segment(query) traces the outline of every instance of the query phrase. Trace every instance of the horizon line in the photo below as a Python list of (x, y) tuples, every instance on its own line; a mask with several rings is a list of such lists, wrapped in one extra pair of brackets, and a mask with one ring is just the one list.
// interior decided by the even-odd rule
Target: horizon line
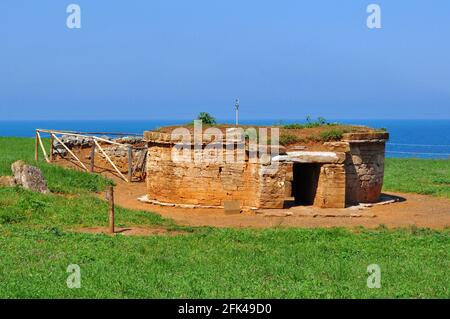
[[(125, 119), (121, 118), (99, 119), (57, 119), (0, 119), (0, 122), (19, 122), (42, 121), (59, 121), (63, 122), (86, 121), (101, 121), (105, 122), (112, 121), (192, 121), (196, 118), (149, 118), (143, 119), (135, 118)], [(327, 120), (432, 120), (436, 121), (443, 120), (450, 120), (450, 117), (431, 118), (381, 118), (373, 117), (343, 118), (331, 118), (324, 118)], [(240, 118), (240, 121), (276, 121), (280, 122), (291, 121), (305, 121), (305, 118), (300, 118), (292, 117), (289, 119), (263, 118)], [(216, 121), (230, 121), (234, 122), (236, 120), (233, 118), (224, 118), (216, 117)], [(317, 117), (312, 117), (312, 120), (317, 119)]]

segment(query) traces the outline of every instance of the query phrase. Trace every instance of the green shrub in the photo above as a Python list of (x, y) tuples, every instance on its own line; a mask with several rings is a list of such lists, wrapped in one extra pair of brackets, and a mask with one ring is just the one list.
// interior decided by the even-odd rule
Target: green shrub
[(325, 131), (320, 134), (320, 137), (322, 141), (337, 141), (341, 140), (344, 133), (344, 130), (334, 129), (332, 130)]
[(313, 121), (310, 116), (306, 116), (306, 123), (303, 124), (299, 123), (295, 123), (284, 125), (283, 128), (288, 129), (298, 129), (311, 128), (325, 126), (331, 126), (338, 125), (338, 123), (332, 123), (328, 122), (325, 118), (321, 117), (318, 117), (317, 120)]
[(211, 115), (207, 112), (202, 112), (198, 115), (197, 119), (202, 121), (203, 124), (211, 125), (216, 124), (216, 119)]
[(305, 128), (305, 124), (295, 123), (291, 124), (288, 124), (283, 126), (283, 128), (288, 129), (301, 129)]
[(293, 144), (300, 141), (300, 140), (297, 136), (289, 134), (284, 134), (279, 137), (279, 143), (282, 145), (288, 145)]

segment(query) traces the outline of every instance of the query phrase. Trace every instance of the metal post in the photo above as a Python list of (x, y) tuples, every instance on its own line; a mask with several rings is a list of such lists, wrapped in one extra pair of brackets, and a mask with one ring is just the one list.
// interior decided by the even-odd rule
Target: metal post
[(236, 126), (238, 126), (238, 117), (240, 102), (239, 104), (239, 99), (237, 98), (235, 102), (236, 118)]

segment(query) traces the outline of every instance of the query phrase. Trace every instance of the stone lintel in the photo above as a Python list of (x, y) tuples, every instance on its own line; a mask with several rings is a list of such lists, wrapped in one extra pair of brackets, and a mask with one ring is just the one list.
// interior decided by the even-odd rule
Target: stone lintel
[(345, 153), (327, 152), (297, 151), (299, 152), (287, 152), (287, 155), (281, 155), (273, 157), (272, 161), (288, 162), (301, 163), (342, 163), (345, 159)]
[(349, 141), (353, 142), (358, 141), (374, 141), (383, 140), (385, 141), (389, 139), (389, 133), (387, 132), (360, 132), (358, 133), (347, 133), (343, 134), (343, 136), (342, 140), (345, 141)]
[(373, 139), (371, 140), (348, 140), (347, 142), (351, 144), (363, 144), (376, 143), (383, 144), (381, 143), (386, 143), (387, 140), (385, 139)]

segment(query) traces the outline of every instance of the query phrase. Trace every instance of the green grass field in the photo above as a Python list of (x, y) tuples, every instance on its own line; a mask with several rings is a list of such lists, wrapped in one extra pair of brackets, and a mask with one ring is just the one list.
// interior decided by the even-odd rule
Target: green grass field
[[(357, 229), (310, 229), (278, 228), (261, 230), (247, 229), (190, 228), (177, 225), (172, 221), (151, 213), (118, 208), (116, 216), (118, 226), (139, 225), (165, 227), (170, 230), (183, 231), (182, 235), (135, 237), (80, 234), (69, 230), (80, 227), (107, 225), (106, 204), (90, 193), (102, 190), (111, 182), (101, 177), (38, 162), (38, 166), (43, 170), (53, 194), (49, 195), (35, 194), (17, 187), (13, 188), (0, 187), (0, 298), (7, 298), (135, 298), (222, 298), (380, 298), (385, 297), (450, 298), (450, 230), (437, 231), (418, 229), (389, 230), (383, 227), (376, 230)], [(416, 192), (449, 198), (450, 161), (436, 161), (388, 159), (386, 165), (386, 190)], [(10, 175), (10, 164), (18, 158), (33, 163), (34, 140), (30, 139), (0, 138), (0, 175)], [(380, 264), (382, 275), (382, 289), (367, 289), (368, 264)], [(69, 289), (66, 284), (68, 264), (78, 264), (81, 269), (81, 289)]]
[(450, 198), (450, 160), (433, 160), (411, 159), (387, 158), (386, 163), (384, 186), (384, 190), (406, 192)]

